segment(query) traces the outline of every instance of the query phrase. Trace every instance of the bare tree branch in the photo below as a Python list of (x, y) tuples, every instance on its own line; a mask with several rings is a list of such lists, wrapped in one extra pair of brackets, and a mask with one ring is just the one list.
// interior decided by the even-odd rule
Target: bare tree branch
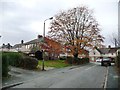
[(79, 50), (85, 50), (83, 49), (93, 47), (97, 45), (101, 45), (101, 42), (102, 44), (104, 38), (100, 33), (101, 30), (99, 29), (99, 25), (95, 18), (94, 18), (92, 14), (93, 14), (93, 11), (88, 9), (88, 7), (82, 6), (83, 7), (78, 7), (61, 12), (56, 15), (55, 14), (55, 18), (51, 23), (51, 28), (50, 26), (51, 31), (48, 32), (48, 36), (55, 39), (55, 40), (60, 41), (63, 43), (68, 43), (72, 47), (71, 51), (73, 54), (74, 56), (76, 53), (76, 57), (79, 53)]

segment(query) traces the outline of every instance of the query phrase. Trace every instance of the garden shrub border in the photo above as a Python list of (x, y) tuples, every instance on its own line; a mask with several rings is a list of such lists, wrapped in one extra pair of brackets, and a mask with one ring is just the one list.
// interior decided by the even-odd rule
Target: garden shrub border
[(38, 61), (36, 58), (33, 58), (26, 55), (20, 52), (2, 52), (2, 77), (7, 77), (8, 76), (9, 68), (8, 69), (9, 65), (22, 68), (27, 69), (28, 69), (32, 70), (37, 69)]
[(66, 60), (67, 63), (72, 64), (78, 65), (81, 64), (89, 63), (89, 58), (88, 57), (82, 58), (77, 58), (71, 57), (67, 57)]

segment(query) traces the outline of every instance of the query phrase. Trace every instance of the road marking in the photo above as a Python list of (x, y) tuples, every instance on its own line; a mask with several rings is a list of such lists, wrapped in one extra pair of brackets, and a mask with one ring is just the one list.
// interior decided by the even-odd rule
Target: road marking
[(84, 70), (88, 70), (96, 66), (96, 65), (93, 66), (86, 69)]
[(104, 90), (107, 88), (107, 84), (108, 78), (108, 71), (109, 67), (105, 68), (107, 69), (107, 72), (105, 76), (104, 87), (103, 85)]

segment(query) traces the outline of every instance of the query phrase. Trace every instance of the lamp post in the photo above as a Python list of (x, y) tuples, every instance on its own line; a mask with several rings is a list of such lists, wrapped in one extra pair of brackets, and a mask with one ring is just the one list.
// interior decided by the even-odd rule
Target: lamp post
[[(53, 18), (52, 16), (51, 18), (49, 18), (45, 20), (44, 21), (43, 35), (43, 43), (45, 43), (45, 21), (50, 20), (54, 19)], [(43, 56), (42, 67), (42, 71), (46, 70), (44, 68), (44, 63), (45, 55), (45, 51), (43, 49)]]

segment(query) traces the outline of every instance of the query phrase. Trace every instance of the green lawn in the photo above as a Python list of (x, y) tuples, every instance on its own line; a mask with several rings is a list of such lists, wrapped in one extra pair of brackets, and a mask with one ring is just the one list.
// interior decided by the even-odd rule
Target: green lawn
[[(49, 67), (60, 68), (70, 66), (70, 64), (65, 63), (65, 60), (46, 60), (48, 61), (44, 61), (44, 63), (45, 67)], [(38, 65), (42, 66), (40, 65), (42, 65), (42, 61), (40, 60), (38, 63)]]

